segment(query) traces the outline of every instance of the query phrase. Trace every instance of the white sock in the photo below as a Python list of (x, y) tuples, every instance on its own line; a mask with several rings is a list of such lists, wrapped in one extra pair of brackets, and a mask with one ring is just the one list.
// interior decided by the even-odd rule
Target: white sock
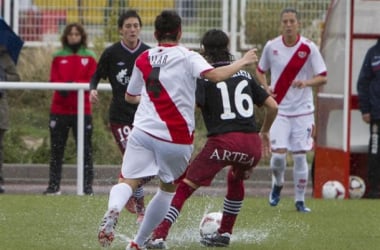
[(124, 183), (118, 183), (112, 187), (110, 192), (108, 205), (108, 209), (113, 209), (115, 208), (120, 212), (126, 204), (132, 194), (132, 189), (128, 184)]
[(272, 172), (272, 184), (274, 184), (277, 186), (283, 186), (284, 182), (285, 171), (286, 165), (286, 154), (282, 153), (272, 153), (272, 156), (270, 161), (270, 165)]
[(146, 208), (144, 218), (140, 226), (137, 234), (134, 240), (139, 246), (142, 246), (147, 239), (153, 231), (159, 224), (164, 218), (168, 211), (173, 197), (175, 193), (166, 192), (159, 189), (158, 190)]
[(293, 173), (294, 183), (295, 197), (295, 201), (305, 201), (305, 197), (306, 189), (308, 181), (308, 167), (307, 163), (306, 154), (294, 154), (293, 156), (294, 166)]

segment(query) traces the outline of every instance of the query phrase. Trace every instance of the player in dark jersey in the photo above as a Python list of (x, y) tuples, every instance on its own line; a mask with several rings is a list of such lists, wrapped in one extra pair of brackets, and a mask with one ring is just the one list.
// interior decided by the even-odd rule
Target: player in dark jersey
[[(206, 246), (228, 246), (235, 221), (243, 204), (244, 194), (244, 180), (250, 177), (251, 172), (261, 158), (262, 154), (269, 155), (269, 139), (268, 132), (277, 113), (277, 104), (273, 98), (268, 95), (264, 89), (260, 87), (250, 73), (242, 70), (238, 72), (229, 79), (215, 84), (204, 79), (198, 80), (196, 97), (198, 105), (201, 109), (205, 124), (208, 131), (208, 139), (204, 147), (189, 166), (183, 179), (179, 181), (171, 206), (163, 222), (156, 228), (147, 244), (147, 249), (166, 249), (165, 241), (171, 226), (178, 217), (184, 203), (200, 186), (209, 186), (217, 173), (225, 167), (229, 166), (227, 181), (228, 190), (224, 200), (223, 218), (217, 234), (202, 239), (201, 243)], [(228, 49), (229, 39), (223, 31), (214, 29), (207, 31), (201, 41), (204, 57), (216, 67), (231, 63), (232, 59)], [(254, 104), (266, 107), (266, 114), (259, 135), (254, 114)]]
[[(137, 104), (131, 104), (125, 101), (125, 93), (133, 68), (136, 58), (144, 51), (151, 47), (139, 40), (139, 36), (142, 25), (141, 18), (135, 10), (128, 10), (120, 15), (118, 21), (118, 28), (122, 39), (109, 47), (103, 52), (98, 63), (97, 69), (90, 82), (90, 100), (93, 104), (98, 102), (98, 93), (96, 89), (101, 78), (109, 80), (112, 88), (112, 99), (109, 108), (109, 125), (117, 144), (122, 154), (124, 154), (129, 133), (131, 131), (135, 113), (137, 108)], [(139, 187), (134, 193), (127, 205), (127, 209), (131, 212), (136, 212), (138, 217), (138, 223), (141, 222), (144, 214), (144, 195), (143, 188)]]

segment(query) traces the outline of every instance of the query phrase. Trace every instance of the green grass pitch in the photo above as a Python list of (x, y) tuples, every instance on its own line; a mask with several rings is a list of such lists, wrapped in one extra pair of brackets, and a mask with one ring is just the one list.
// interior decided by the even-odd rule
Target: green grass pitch
[[(308, 214), (296, 213), (292, 198), (283, 198), (277, 207), (269, 207), (266, 198), (255, 198), (247, 197), (235, 226), (229, 249), (256, 249), (307, 250), (316, 249), (351, 250), (363, 249), (370, 250), (380, 249), (380, 200), (334, 200), (308, 199), (307, 204), (313, 211)], [(97, 229), (107, 205), (108, 198), (104, 195), (90, 197), (86, 196), (65, 195), (59, 196), (25, 195), (9, 195), (5, 194), (0, 196), (0, 250), (26, 250), (37, 249), (41, 250), (56, 249), (70, 250), (93, 249), (102, 249), (97, 242)], [(195, 196), (188, 200), (178, 220), (173, 226), (169, 234), (168, 245), (171, 249), (208, 249), (199, 245), (199, 238), (198, 225), (204, 213), (222, 210), (223, 197)], [(125, 249), (128, 239), (132, 238), (138, 229), (135, 223), (135, 216), (123, 210), (116, 231), (116, 237), (110, 249)]]

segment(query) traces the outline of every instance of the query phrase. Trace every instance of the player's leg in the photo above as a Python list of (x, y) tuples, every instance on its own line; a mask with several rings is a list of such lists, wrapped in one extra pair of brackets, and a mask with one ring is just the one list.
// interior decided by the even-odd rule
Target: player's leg
[[(134, 191), (132, 197), (128, 201), (126, 205), (126, 209), (131, 213), (137, 213), (137, 223), (141, 223), (145, 212), (144, 192), (142, 184)], [(125, 150), (129, 135), (132, 129), (132, 125), (127, 124), (111, 123), (110, 124), (110, 128), (116, 143), (123, 156), (125, 151)]]
[(156, 163), (159, 168), (157, 176), (160, 178), (160, 188), (149, 203), (146, 209), (144, 218), (134, 239), (130, 244), (136, 244), (141, 247), (145, 244), (152, 232), (159, 224), (162, 221), (169, 210), (170, 205), (175, 192), (176, 185), (172, 183), (184, 173), (191, 156), (193, 146), (184, 144), (175, 144), (167, 142), (150, 137), (151, 143), (151, 148), (155, 154)]
[(114, 238), (114, 233), (120, 212), (125, 206), (135, 189), (137, 188), (141, 181), (142, 176), (150, 176), (156, 173), (158, 168), (155, 164), (155, 157), (153, 152), (145, 147), (141, 142), (140, 138), (141, 134), (133, 136), (133, 133), (131, 133), (125, 154), (124, 154), (121, 173), (123, 177), (122, 181), (112, 187), (110, 192), (107, 210), (102, 220), (98, 230), (98, 237), (99, 243), (103, 246), (109, 246)]
[(182, 209), (182, 208), (186, 201), (194, 192), (198, 187), (197, 185), (186, 179), (182, 179), (179, 183), (176, 189), (176, 191), (170, 205), (169, 210), (165, 216), (163, 221), (155, 228), (153, 232), (150, 240), (148, 241), (147, 246), (150, 249), (166, 249), (166, 244), (165, 242), (168, 235), (170, 229), (173, 224), (177, 219)]
[(244, 180), (250, 178), (254, 167), (256, 166), (261, 158), (262, 150), (262, 145), (260, 136), (256, 133), (249, 133), (251, 134), (234, 132), (235, 133), (229, 133), (222, 135), (223, 139), (220, 145), (224, 152), (235, 152), (241, 155), (246, 155), (244, 162), (237, 158), (232, 158), (235, 160), (224, 162), (232, 165), (229, 169), (227, 176), (227, 193), (224, 199), (223, 214), (220, 227), (216, 233), (209, 236), (206, 236), (201, 239), (201, 243), (206, 246), (215, 247), (227, 247), (229, 244), (231, 235), (232, 235), (235, 222), (242, 206), (245, 192), (244, 187)]
[[(198, 187), (203, 186), (209, 186), (217, 173), (226, 165), (221, 161), (214, 161), (211, 156), (215, 149), (215, 143), (213, 143), (214, 137), (209, 137), (205, 145), (202, 150), (195, 158), (187, 168), (185, 178), (180, 180), (177, 187), (175, 196), (173, 198), (169, 211), (160, 225), (156, 227), (152, 234), (152, 236), (147, 246), (151, 249), (163, 249), (167, 237), (171, 226), (177, 219), (186, 200), (191, 196)], [(207, 165), (207, 168), (203, 167)]]
[(373, 199), (377, 198), (378, 200), (380, 197), (380, 151), (379, 147), (380, 139), (379, 133), (380, 121), (371, 121), (370, 128), (370, 139), (369, 143), (368, 162), (368, 172), (369, 190), (368, 197)]
[(294, 164), (293, 169), (293, 174), (295, 197), (295, 204), (297, 211), (302, 212), (310, 212), (311, 210), (305, 206), (305, 196), (308, 182), (309, 170), (307, 161), (306, 152), (312, 149), (313, 145), (314, 118), (313, 113), (311, 115), (308, 115), (295, 118), (292, 118), (292, 129), (291, 144), (290, 149), (293, 153), (293, 160)]
[(285, 177), (286, 163), (286, 157), (288, 145), (289, 136), (290, 132), (290, 123), (287, 117), (278, 116), (272, 126), (270, 131), (270, 135), (272, 151), (270, 162), (270, 166), (272, 174), (272, 187), (271, 191), (269, 195), (269, 204), (276, 207), (280, 200), (281, 191), (283, 187)]
[(60, 195), (60, 185), (62, 169), (63, 160), (66, 142), (67, 142), (70, 126), (70, 117), (66, 115), (50, 115), (49, 129), (50, 133), (50, 137), (51, 151), (50, 156), (49, 177), (49, 181), (47, 189), (42, 193), (48, 195)]
[(244, 191), (244, 186), (243, 179), (238, 177), (233, 171), (233, 167), (230, 167), (227, 177), (227, 193), (224, 199), (223, 211), (223, 215), (220, 227), (217, 233), (201, 239), (201, 243), (206, 246), (211, 247), (226, 247), (229, 245), (234, 225), (243, 203), (245, 190)]

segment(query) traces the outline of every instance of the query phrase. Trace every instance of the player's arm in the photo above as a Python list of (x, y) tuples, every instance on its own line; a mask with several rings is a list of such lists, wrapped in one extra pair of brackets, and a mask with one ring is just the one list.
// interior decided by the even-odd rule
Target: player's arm
[(138, 104), (140, 101), (141, 97), (140, 95), (136, 96), (135, 95), (131, 95), (126, 92), (125, 95), (125, 100), (129, 103), (134, 104)]
[(261, 71), (257, 66), (256, 68), (256, 73), (255, 75), (257, 80), (262, 87), (269, 93), (269, 85), (268, 85), (266, 76), (265, 72)]
[(107, 78), (107, 74), (109, 70), (108, 65), (109, 65), (108, 61), (109, 55), (108, 57), (108, 52), (106, 49), (102, 54), (100, 58), (95, 71), (90, 80), (89, 87), (90, 85), (90, 93), (89, 97), (91, 103), (96, 103), (99, 101), (98, 96), (97, 86), (101, 79), (102, 78), (106, 79)]
[(277, 115), (278, 107), (278, 105), (274, 98), (270, 96), (268, 96), (264, 103), (265, 113), (263, 123), (260, 131), (260, 135), (262, 140), (262, 153), (264, 157), (265, 157), (269, 156), (271, 147), (270, 144), (270, 140), (269, 131)]
[(321, 74), (313, 77), (313, 78), (306, 80), (294, 80), (292, 84), (292, 86), (298, 88), (313, 87), (317, 87), (326, 84), (327, 80), (326, 72)]
[(258, 58), (256, 54), (256, 49), (252, 49), (245, 53), (245, 54), (242, 58), (238, 60), (233, 62), (232, 64), (220, 67), (214, 68), (203, 73), (202, 77), (216, 83), (224, 80), (230, 77), (244, 67), (248, 65), (250, 65), (257, 62)]

